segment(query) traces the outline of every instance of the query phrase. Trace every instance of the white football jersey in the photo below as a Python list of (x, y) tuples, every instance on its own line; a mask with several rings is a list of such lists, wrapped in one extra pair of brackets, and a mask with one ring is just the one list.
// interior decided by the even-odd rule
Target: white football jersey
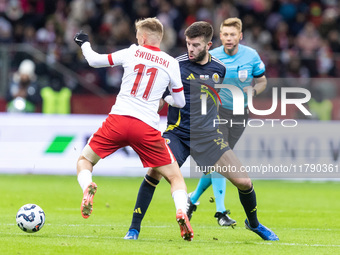
[(139, 119), (158, 130), (159, 117), (158, 112), (159, 102), (167, 86), (169, 86), (169, 90), (175, 92), (180, 92), (183, 88), (178, 61), (166, 53), (161, 51), (157, 47), (132, 45), (128, 48), (112, 53), (108, 55), (108, 60), (111, 66), (122, 65), (124, 69), (124, 74), (122, 80), (121, 88), (115, 103), (112, 107), (110, 114), (126, 115), (134, 117)]

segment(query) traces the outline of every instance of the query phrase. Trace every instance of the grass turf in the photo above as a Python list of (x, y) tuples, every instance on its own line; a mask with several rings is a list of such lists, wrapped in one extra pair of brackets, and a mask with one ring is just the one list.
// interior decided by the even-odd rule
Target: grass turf
[[(98, 191), (95, 197), (94, 211), (88, 220), (82, 218), (79, 210), (82, 193), (75, 176), (17, 175), (0, 175), (1, 198), (0, 237), (0, 254), (144, 254), (311, 254), (340, 254), (340, 202), (340, 190), (338, 182), (305, 182), (283, 181), (254, 181), (258, 202), (258, 215), (261, 223), (271, 228), (281, 239), (277, 242), (263, 241), (260, 237), (244, 228), (245, 215), (238, 198), (237, 190), (228, 181), (227, 188), (226, 205), (232, 212), (231, 217), (239, 222), (235, 229), (220, 227), (213, 216), (215, 212), (215, 204), (208, 201), (213, 194), (212, 189), (208, 189), (200, 198), (201, 202), (191, 221), (195, 236), (193, 242), (187, 242), (181, 239), (178, 225), (175, 219), (175, 208), (170, 193), (170, 185), (163, 179), (158, 186), (152, 202), (144, 219), (139, 240), (124, 240), (123, 238), (129, 226), (136, 197), (142, 178), (93, 177), (98, 186)], [(26, 203), (36, 203), (45, 211), (46, 217), (45, 225), (39, 232), (31, 234), (25, 233), (16, 226), (15, 217), (17, 210)], [(186, 179), (188, 191), (193, 191), (198, 181), (197, 179)]]

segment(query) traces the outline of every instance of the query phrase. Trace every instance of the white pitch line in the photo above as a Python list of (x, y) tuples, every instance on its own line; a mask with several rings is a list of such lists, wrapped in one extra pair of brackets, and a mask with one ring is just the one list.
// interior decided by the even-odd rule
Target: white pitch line
[[(86, 224), (88, 223), (80, 224), (56, 224), (46, 223), (45, 226), (55, 226), (78, 227), (86, 226), (95, 227), (124, 227), (128, 226), (124, 224), (117, 224), (113, 225), (107, 224)], [(340, 229), (338, 228), (331, 229), (329, 228), (279, 228), (271, 228), (274, 230), (282, 230), (303, 231), (332, 231), (332, 232), (336, 231), (340, 231)], [(158, 225), (160, 226), (155, 225), (151, 225), (143, 226), (143, 228), (165, 228), (172, 227), (177, 224), (174, 223), (173, 225)], [(215, 229), (219, 227), (214, 226), (196, 226), (197, 228), (204, 229)], [(11, 223), (0, 223), (0, 227), (1, 225), (12, 226), (17, 224)], [(236, 229), (244, 229), (243, 226), (236, 226)]]
[[(249, 242), (245, 243), (244, 241), (219, 241), (220, 242), (228, 244), (236, 244), (257, 245), (273, 245), (294, 246), (315, 247), (327, 247), (340, 248), (340, 243), (339, 245), (335, 244), (315, 244), (293, 243), (286, 243), (278, 241), (272, 242), (268, 241), (254, 242), (249, 243)], [(102, 239), (119, 239), (123, 240), (123, 237), (111, 236), (100, 237), (93, 235), (63, 235), (58, 234), (54, 235), (57, 237), (72, 238), (81, 238)], [(13, 234), (15, 233), (1, 232), (0, 230), (0, 234), (4, 234), (13, 236), (20, 235), (27, 235), (27, 233), (21, 233)], [(159, 241), (159, 239), (153, 238), (141, 238), (141, 240), (146, 241)], [(210, 242), (210, 240), (195, 240), (192, 242), (205, 243)]]
[[(124, 225), (116, 225), (100, 224), (85, 224), (87, 223), (81, 224), (57, 224), (45, 223), (44, 226), (58, 226), (75, 227), (87, 226), (96, 227), (107, 227), (122, 226), (126, 226)], [(4, 224), (0, 223), (0, 227), (1, 225), (10, 226), (16, 225), (18, 224), (10, 223)]]
[(331, 229), (327, 228), (323, 229), (324, 228), (278, 228), (281, 230), (287, 230), (302, 231), (340, 231), (340, 229), (338, 228)]
[(77, 211), (80, 209), (78, 208), (55, 208), (56, 211)]

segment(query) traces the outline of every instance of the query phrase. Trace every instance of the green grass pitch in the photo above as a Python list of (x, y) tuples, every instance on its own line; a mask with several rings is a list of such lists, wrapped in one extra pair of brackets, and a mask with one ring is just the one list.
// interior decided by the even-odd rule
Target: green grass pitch
[[(178, 225), (175, 219), (175, 208), (170, 193), (170, 186), (165, 180), (161, 181), (156, 190), (154, 198), (144, 219), (139, 240), (124, 240), (123, 238), (129, 226), (136, 197), (142, 178), (92, 177), (98, 185), (93, 212), (90, 218), (86, 220), (82, 218), (79, 210), (82, 193), (75, 176), (19, 175), (0, 175), (1, 198), (0, 237), (0, 254), (104, 254), (263, 254), (340, 254), (340, 182), (311, 182), (254, 180), (258, 203), (258, 215), (261, 223), (273, 229), (281, 240), (277, 242), (264, 241), (255, 234), (244, 228), (245, 215), (238, 198), (237, 190), (228, 181), (227, 186), (226, 206), (232, 211), (231, 217), (239, 223), (235, 229), (220, 227), (213, 216), (215, 212), (215, 204), (208, 201), (213, 194), (212, 189), (208, 189), (200, 199), (200, 204), (191, 221), (195, 236), (193, 242), (187, 242), (181, 239)], [(16, 213), (21, 206), (28, 203), (36, 203), (45, 211), (46, 217), (45, 225), (39, 232), (31, 234), (25, 233), (16, 226), (15, 217)], [(198, 181), (197, 179), (186, 179), (188, 191), (193, 191)]]

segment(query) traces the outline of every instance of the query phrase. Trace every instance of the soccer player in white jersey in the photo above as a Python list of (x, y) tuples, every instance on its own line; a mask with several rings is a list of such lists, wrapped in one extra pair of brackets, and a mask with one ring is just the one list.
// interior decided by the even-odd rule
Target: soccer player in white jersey
[(78, 160), (77, 165), (78, 182), (83, 190), (83, 199), (81, 205), (81, 213), (84, 218), (88, 218), (92, 212), (94, 195), (98, 187), (92, 180), (93, 166), (102, 158), (106, 157), (122, 147), (131, 146), (139, 156), (144, 167), (151, 167), (160, 174), (170, 183), (172, 196), (176, 207), (176, 218), (179, 224), (182, 238), (190, 242), (193, 237), (193, 232), (186, 214), (186, 206), (187, 196), (186, 185), (177, 163), (170, 149), (158, 129), (159, 116), (157, 112), (160, 100), (167, 86), (172, 93), (172, 106), (181, 108), (185, 106), (185, 102), (178, 61), (159, 49), (163, 34), (163, 27), (157, 18), (148, 18), (136, 22), (136, 37), (139, 45), (132, 45), (128, 48), (109, 54), (99, 54), (92, 50), (87, 34), (80, 32), (75, 35), (74, 40), (81, 48), (85, 58), (91, 67), (110, 67), (121, 65), (125, 68), (120, 91), (109, 115), (97, 132), (93, 134), (84, 148)]

